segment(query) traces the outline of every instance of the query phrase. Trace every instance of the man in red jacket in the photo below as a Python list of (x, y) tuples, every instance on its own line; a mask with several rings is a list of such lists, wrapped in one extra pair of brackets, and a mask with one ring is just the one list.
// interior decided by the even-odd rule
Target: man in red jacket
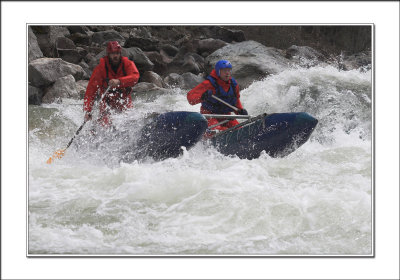
[[(187, 97), (188, 101), (192, 106), (201, 102), (202, 105), (199, 113), (206, 114), (216, 114), (229, 115), (234, 110), (212, 97), (213, 94), (233, 106), (239, 109), (235, 114), (248, 115), (247, 111), (243, 107), (240, 100), (239, 86), (235, 79), (231, 76), (232, 70), (232, 66), (230, 62), (226, 60), (221, 60), (216, 63), (215, 68), (208, 77), (204, 81), (188, 92)], [(218, 130), (225, 130), (240, 123), (234, 119), (212, 128)], [(224, 120), (225, 119), (221, 119), (212, 118), (208, 120), (208, 126), (214, 125)]]
[[(139, 73), (133, 61), (130, 60), (126, 57), (121, 56), (121, 45), (116, 41), (110, 41), (107, 45), (107, 56), (100, 59), (100, 63), (94, 69), (86, 90), (84, 101), (85, 121), (92, 120), (92, 114), (93, 104), (97, 95), (102, 96), (100, 103), (100, 111), (99, 122), (104, 126), (108, 126), (111, 124), (110, 115), (112, 111), (117, 112), (121, 112), (129, 108), (132, 108), (132, 100), (131, 95), (132, 87), (139, 81)], [(104, 96), (104, 93), (108, 86), (110, 86), (110, 90)]]

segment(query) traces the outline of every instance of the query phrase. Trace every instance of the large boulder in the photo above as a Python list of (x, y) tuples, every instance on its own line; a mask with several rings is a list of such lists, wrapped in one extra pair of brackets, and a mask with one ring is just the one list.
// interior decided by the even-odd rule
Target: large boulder
[(309, 67), (317, 65), (327, 60), (327, 59), (323, 54), (312, 48), (307, 46), (299, 46), (293, 45), (287, 49), (285, 57), (291, 60), (295, 63), (301, 66), (304, 66)]
[(78, 65), (82, 67), (85, 72), (85, 74), (82, 78), (86, 80), (89, 80), (92, 74), (92, 72), (89, 67), (89, 66), (83, 59)]
[(179, 50), (178, 48), (170, 44), (165, 44), (161, 45), (159, 49), (165, 52), (168, 56), (173, 57), (178, 54)]
[(64, 37), (60, 37), (58, 38), (57, 38), (55, 46), (56, 48), (57, 57), (59, 57), (68, 62), (75, 64), (79, 64), (83, 57), (79, 51), (78, 50), (75, 44), (71, 39)]
[(183, 89), (191, 89), (198, 85), (199, 84), (204, 81), (204, 78), (200, 75), (194, 75), (193, 73), (187, 72), (189, 73), (183, 73), (181, 76), (180, 83), (180, 87)]
[(76, 49), (76, 45), (75, 44), (72, 40), (66, 37), (58, 37), (56, 40), (56, 41), (55, 45), (57, 49)]
[(214, 30), (216, 38), (224, 41), (229, 43), (234, 42), (242, 42), (246, 40), (246, 38), (244, 32), (240, 30), (235, 30), (223, 27), (215, 27)]
[(196, 75), (204, 71), (204, 69), (205, 59), (201, 56), (196, 53), (189, 52), (188, 53), (186, 48), (181, 48), (178, 54), (173, 58), (172, 62), (168, 64), (168, 73), (175, 73), (182, 74), (188, 72), (190, 72)]
[(159, 74), (159, 75), (163, 75), (166, 73), (167, 69), (167, 63), (171, 62), (172, 60), (173, 59), (169, 59), (165, 56), (156, 51), (152, 51), (150, 52), (145, 52), (145, 54), (150, 60), (154, 65), (153, 70), (155, 72)]
[(77, 89), (74, 77), (71, 75), (67, 75), (56, 80), (54, 84), (48, 89), (42, 99), (43, 104), (44, 103), (52, 103), (56, 101), (58, 101), (62, 98), (74, 98), (79, 100), (80, 96)]
[(85, 76), (85, 72), (81, 66), (70, 63), (64, 61), (60, 58), (41, 58), (33, 61), (29, 63), (28, 68), (28, 79), (31, 85), (37, 87), (45, 87), (50, 85), (57, 81), (60, 78), (66, 76), (70, 74), (77, 80), (81, 80)]
[(28, 104), (33, 105), (39, 105), (42, 103), (43, 91), (39, 88), (34, 87), (30, 85), (28, 87)]
[(210, 72), (217, 62), (222, 59), (231, 61), (233, 68), (232, 73), (233, 77), (237, 80), (242, 89), (247, 87), (256, 80), (259, 80), (269, 75), (279, 73), (286, 69), (288, 69), (291, 61), (284, 57), (280, 51), (274, 48), (268, 47), (254, 41), (245, 41), (234, 44), (230, 44), (214, 52), (206, 58), (206, 67), (208, 72)]
[(88, 80), (80, 80), (76, 82), (76, 88), (78, 92), (79, 98), (82, 99), (83, 99), (86, 92), (87, 87), (89, 82)]
[(134, 62), (138, 69), (140, 73), (147, 71), (152, 71), (154, 67), (154, 65), (151, 61), (140, 48), (132, 47), (131, 48), (127, 48), (122, 50), (122, 55), (127, 56), (130, 60), (134, 61)]
[(33, 31), (31, 27), (28, 27), (28, 60), (29, 62), (36, 59), (43, 57), (43, 54), (41, 50), (37, 41), (37, 38)]
[(351, 70), (356, 69), (363, 68), (368, 71), (371, 67), (371, 53), (370, 51), (366, 51), (364, 52), (357, 53), (350, 55), (343, 55), (341, 66), (343, 70)]
[(70, 34), (69, 30), (65, 27), (61, 26), (45, 26), (42, 28), (40, 28), (32, 26), (32, 31), (36, 32), (37, 40), (41, 50), (46, 57), (53, 57), (56, 55), (55, 50), (55, 45), (58, 37), (65, 37), (69, 35), (71, 35)]
[(198, 43), (198, 50), (197, 50), (199, 54), (207, 53), (210, 54), (219, 49), (227, 45), (227, 43), (219, 39), (208, 38), (208, 39), (199, 40)]
[(151, 71), (147, 71), (143, 73), (140, 78), (141, 82), (145, 82), (154, 84), (159, 87), (162, 88), (164, 87), (164, 82), (162, 78), (156, 73)]
[(68, 38), (72, 40), (75, 44), (80, 45), (87, 45), (87, 46), (91, 44), (91, 36), (87, 34), (78, 33), (74, 33), (68, 36)]
[(157, 50), (157, 47), (160, 41), (155, 38), (153, 38), (151, 34), (147, 28), (145, 27), (139, 27), (137, 28), (133, 28), (129, 34), (129, 38), (126, 41), (124, 47), (127, 48), (133, 47), (137, 47), (143, 50), (144, 51), (153, 51)]
[(70, 32), (72, 34), (80, 33), (82, 34), (86, 34), (89, 30), (89, 28), (85, 26), (75, 25), (71, 25), (73, 26), (67, 26), (67, 28)]
[(57, 49), (57, 51), (58, 57), (62, 58), (65, 61), (75, 64), (79, 64), (83, 57), (82, 56), (77, 49)]
[(133, 88), (132, 98), (135, 100), (136, 99), (140, 99), (147, 102), (151, 102), (153, 101), (161, 95), (170, 93), (172, 91), (171, 90), (158, 87), (158, 86), (152, 83), (143, 82), (139, 82), (141, 83), (136, 84)]
[(179, 87), (181, 80), (181, 75), (180, 75), (176, 73), (170, 73), (164, 78), (164, 82), (171, 87)]
[(198, 85), (199, 84), (204, 81), (204, 78), (200, 75), (196, 75), (192, 73), (188, 72), (181, 75), (180, 75), (176, 73), (171, 73), (164, 78), (164, 82), (171, 87), (178, 87), (184, 89), (191, 89)]
[(106, 46), (107, 42), (110, 41), (117, 41), (122, 45), (126, 44), (125, 43), (125, 38), (116, 31), (114, 30), (108, 30), (104, 31), (94, 32), (92, 36), (92, 42), (101, 46)]

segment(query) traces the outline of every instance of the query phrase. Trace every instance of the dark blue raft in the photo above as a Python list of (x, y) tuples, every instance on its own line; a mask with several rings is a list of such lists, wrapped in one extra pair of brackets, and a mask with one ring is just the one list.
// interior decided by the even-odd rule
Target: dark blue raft
[(240, 158), (253, 159), (259, 157), (261, 152), (264, 151), (272, 157), (284, 157), (294, 151), (308, 140), (318, 122), (318, 120), (306, 113), (301, 112), (299, 113), (277, 113), (268, 115), (264, 114), (253, 118), (240, 124), (240, 127), (226, 130), (217, 134), (211, 139), (211, 143), (224, 155), (236, 155)]
[[(287, 113), (263, 114), (243, 122), (237, 126), (217, 134), (209, 140), (217, 149), (220, 152), (225, 155), (236, 155), (240, 158), (245, 159), (251, 159), (258, 158), (263, 150), (272, 157), (282, 157), (288, 155), (294, 151), (308, 140), (318, 122), (318, 120), (306, 113), (301, 112), (299, 113)], [(176, 157), (180, 156), (183, 152), (182, 147), (189, 149), (202, 139), (207, 129), (207, 121), (202, 114), (195, 112), (189, 112), (182, 111), (178, 112), (171, 112), (160, 114), (155, 114), (148, 118), (135, 145), (129, 148), (130, 152), (127, 151), (123, 152), (123, 161), (130, 162), (148, 157), (152, 157), (156, 160), (163, 160), (167, 158)]]
[(135, 157), (138, 158), (143, 158), (149, 156), (157, 160), (161, 160), (172, 157), (177, 157), (183, 153), (182, 147), (189, 149), (195, 145), (203, 136), (207, 128), (207, 121), (200, 113), (180, 111), (181, 112), (169, 112), (153, 116), (153, 117), (144, 127), (141, 132), (141, 135), (137, 143), (138, 152)]

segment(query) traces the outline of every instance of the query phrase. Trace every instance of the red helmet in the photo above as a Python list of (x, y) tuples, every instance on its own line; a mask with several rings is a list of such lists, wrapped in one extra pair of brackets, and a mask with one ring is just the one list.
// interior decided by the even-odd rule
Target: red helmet
[(122, 49), (119, 43), (117, 42), (119, 41), (109, 41), (107, 45), (107, 54), (115, 52), (121, 52)]

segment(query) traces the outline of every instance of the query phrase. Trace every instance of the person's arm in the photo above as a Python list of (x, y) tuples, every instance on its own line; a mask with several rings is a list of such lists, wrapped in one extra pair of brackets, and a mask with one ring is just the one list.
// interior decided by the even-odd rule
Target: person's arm
[(206, 91), (210, 90), (214, 91), (214, 89), (210, 82), (207, 80), (205, 80), (187, 93), (187, 97), (189, 104), (194, 105), (195, 105), (202, 102), (202, 96)]
[(136, 66), (132, 60), (126, 59), (124, 62), (125, 70), (127, 75), (119, 78), (120, 83), (119, 86), (122, 87), (132, 87), (137, 84), (138, 81), (140, 76)]
[(99, 90), (99, 88), (101, 92), (102, 88), (102, 81), (103, 81), (100, 64), (96, 66), (89, 81), (85, 94), (84, 99), (84, 104), (85, 118), (90, 115), (92, 110), (94, 101)]
[(243, 108), (240, 98), (240, 94), (239, 85), (237, 85), (235, 91), (237, 97), (237, 101), (235, 107), (239, 109), (239, 111), (235, 111), (235, 114), (240, 115), (248, 115), (247, 110)]

